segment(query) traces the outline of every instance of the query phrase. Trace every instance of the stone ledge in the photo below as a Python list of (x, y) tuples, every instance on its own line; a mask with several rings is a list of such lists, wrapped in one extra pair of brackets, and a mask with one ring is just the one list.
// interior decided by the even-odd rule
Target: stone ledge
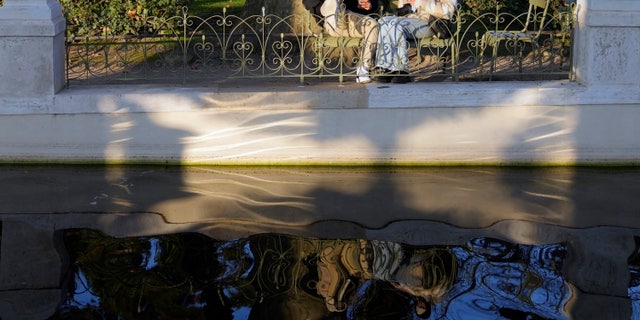
[(233, 87), (217, 84), (206, 87), (181, 87), (166, 85), (79, 86), (64, 90), (55, 95), (34, 99), (0, 97), (0, 114), (69, 114), (102, 113), (176, 112), (211, 110), (281, 110), (391, 108), (429, 108), (517, 106), (545, 106), (640, 105), (640, 92), (637, 85), (617, 85), (585, 86), (568, 80), (531, 82), (510, 81), (500, 82), (418, 83), (395, 85), (373, 83), (367, 85), (326, 83), (317, 85), (299, 86), (292, 82), (289, 86), (270, 86), (266, 83), (258, 84), (247, 79), (246, 83)]
[(4, 5), (0, 11), (0, 20), (55, 20), (63, 15), (62, 6), (57, 0), (5, 0)]
[(53, 20), (29, 20), (7, 19), (0, 19), (0, 37), (53, 37), (63, 33), (66, 28), (66, 20), (61, 16)]
[[(38, 113), (69, 114), (84, 113), (113, 113), (162, 112), (245, 109), (252, 110), (306, 110), (310, 109), (423, 108), (479, 107), (506, 106), (533, 106), (630, 105), (640, 105), (640, 92), (635, 85), (602, 85), (588, 87), (569, 81), (454, 83), (417, 83), (394, 85), (372, 83), (364, 86), (354, 84), (338, 85), (333, 83), (300, 87), (293, 84), (289, 86), (271, 86), (265, 83), (261, 85), (247, 81), (248, 85), (229, 87), (218, 84), (208, 87), (188, 87), (137, 85), (87, 87), (72, 87), (52, 97), (52, 101), (39, 100), (47, 105), (39, 106), (33, 100), (23, 114)], [(4, 100), (0, 113), (9, 114), (20, 113), (20, 108), (10, 106), (26, 102)]]
[(586, 25), (590, 27), (618, 27), (623, 28), (636, 27), (640, 27), (640, 10), (636, 11), (633, 10), (629, 11), (618, 11), (609, 10), (605, 11), (590, 11), (586, 16)]

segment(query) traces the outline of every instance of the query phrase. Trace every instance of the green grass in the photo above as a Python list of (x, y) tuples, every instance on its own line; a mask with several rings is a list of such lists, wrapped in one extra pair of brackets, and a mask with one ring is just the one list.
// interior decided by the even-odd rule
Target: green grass
[(227, 7), (227, 14), (235, 14), (240, 13), (244, 6), (246, 0), (194, 0), (189, 6), (189, 12), (194, 15), (222, 14), (223, 8)]

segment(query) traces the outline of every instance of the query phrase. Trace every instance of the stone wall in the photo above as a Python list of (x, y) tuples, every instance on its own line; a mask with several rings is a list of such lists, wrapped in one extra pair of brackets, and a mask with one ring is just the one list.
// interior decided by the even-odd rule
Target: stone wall
[[(640, 143), (636, 124), (640, 118), (640, 82), (635, 79), (640, 63), (635, 57), (640, 36), (640, 5), (635, 1), (601, 1), (579, 0), (573, 53), (575, 81), (424, 83), (381, 85), (375, 83), (367, 85), (324, 83), (309, 85), (260, 81), (212, 83), (197, 87), (133, 85), (64, 88), (64, 22), (59, 4), (52, 0), (8, 0), (0, 10), (0, 113), (0, 150), (4, 162), (133, 162), (227, 164), (465, 164), (611, 164), (637, 164), (640, 160)], [(236, 134), (219, 140), (219, 127)]]

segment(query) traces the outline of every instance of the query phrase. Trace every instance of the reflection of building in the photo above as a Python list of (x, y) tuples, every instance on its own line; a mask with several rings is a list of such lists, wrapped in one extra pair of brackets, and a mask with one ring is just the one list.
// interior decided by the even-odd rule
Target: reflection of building
[(272, 234), (264, 234), (223, 242), (193, 233), (176, 234), (153, 237), (111, 238), (91, 230), (70, 230), (65, 232), (65, 244), (70, 256), (67, 296), (54, 319), (76, 316), (140, 317), (173, 318), (180, 316), (199, 317), (267, 319), (324, 319), (333, 312), (340, 318), (352, 319), (385, 314), (394, 319), (410, 315), (448, 317), (455, 319), (457, 314), (483, 314), (498, 317), (506, 313), (555, 318), (565, 318), (565, 305), (569, 298), (569, 287), (560, 274), (566, 248), (562, 245), (532, 246), (515, 245), (487, 238), (476, 238), (464, 246), (432, 246), (418, 247), (383, 241), (314, 239)]

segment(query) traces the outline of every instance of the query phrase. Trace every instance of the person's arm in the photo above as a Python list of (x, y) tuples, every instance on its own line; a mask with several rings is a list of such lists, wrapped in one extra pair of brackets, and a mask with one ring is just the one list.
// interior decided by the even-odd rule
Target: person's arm
[(328, 17), (333, 15), (337, 15), (339, 7), (339, 1), (337, 0), (325, 0), (321, 7), (320, 8), (320, 12), (323, 17)]
[(379, 4), (377, 0), (344, 0), (345, 8), (346, 6), (347, 11), (353, 12), (365, 15), (375, 14), (379, 13)]
[(396, 11), (396, 15), (401, 16), (405, 16), (412, 15), (415, 11), (414, 5), (415, 1), (416, 0), (399, 0), (398, 7)]
[(450, 19), (454, 16), (457, 4), (457, 0), (416, 0), (417, 13), (419, 18), (423, 19), (428, 20), (430, 16), (437, 18), (446, 19)]

